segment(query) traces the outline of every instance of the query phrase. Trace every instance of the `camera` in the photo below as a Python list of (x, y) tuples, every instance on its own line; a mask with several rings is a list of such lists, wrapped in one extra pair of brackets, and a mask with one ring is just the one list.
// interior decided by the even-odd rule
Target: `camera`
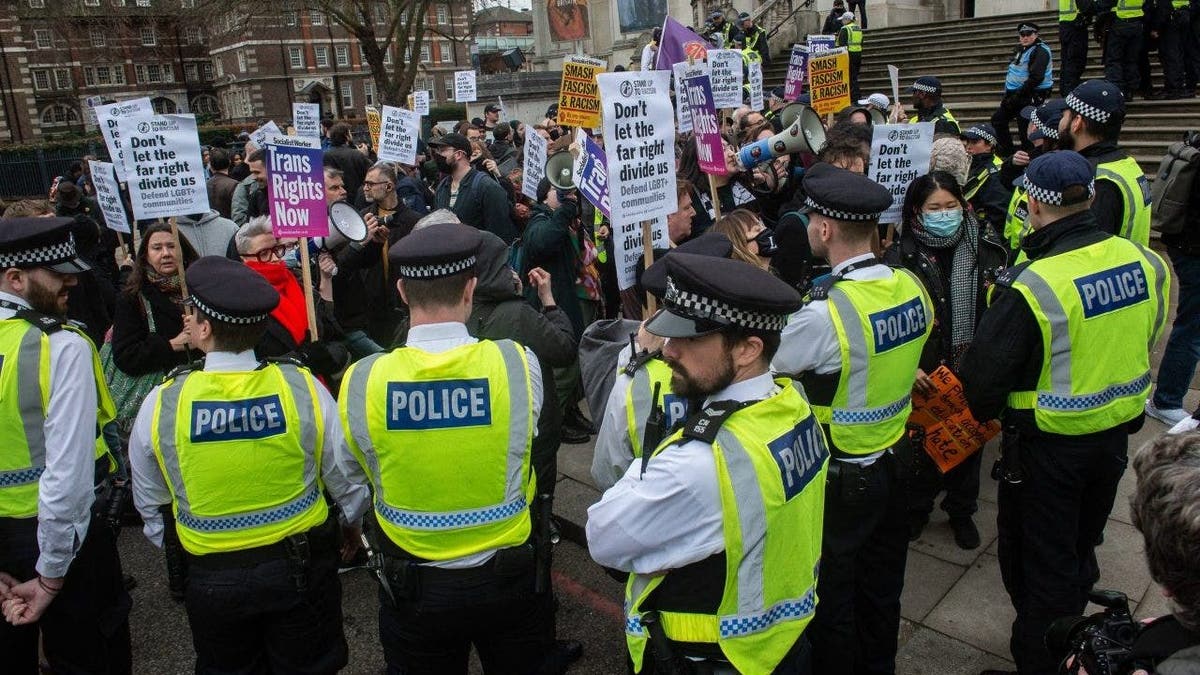
[(1085, 616), (1064, 617), (1054, 621), (1046, 632), (1045, 643), (1051, 654), (1062, 655), (1064, 664), (1069, 657), (1074, 657), (1072, 667), (1064, 672), (1077, 673), (1082, 666), (1089, 675), (1114, 675), (1130, 673), (1142, 664), (1135, 663), (1132, 657), (1132, 647), (1144, 627), (1131, 616), (1127, 596), (1121, 592), (1108, 590), (1096, 590), (1089, 592), (1089, 601), (1106, 608), (1103, 612)]

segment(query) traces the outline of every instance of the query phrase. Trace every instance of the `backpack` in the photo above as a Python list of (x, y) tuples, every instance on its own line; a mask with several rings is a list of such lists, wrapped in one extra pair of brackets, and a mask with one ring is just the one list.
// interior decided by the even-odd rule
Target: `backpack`
[(1191, 131), (1186, 133), (1183, 140), (1172, 144), (1161, 162), (1152, 187), (1151, 228), (1164, 234), (1178, 234), (1184, 230), (1188, 220), (1187, 211), (1197, 184), (1197, 176), (1200, 171), (1200, 132)]

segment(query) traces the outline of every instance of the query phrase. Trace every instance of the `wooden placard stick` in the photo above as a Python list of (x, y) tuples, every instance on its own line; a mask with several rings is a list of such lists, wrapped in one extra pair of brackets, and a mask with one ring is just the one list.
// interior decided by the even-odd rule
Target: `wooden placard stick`
[[(181, 297), (186, 298), (189, 296), (186, 281), (182, 254), (183, 250), (177, 226), (176, 218), (172, 216), (169, 221), (172, 236), (176, 251), (178, 251), (180, 263), (178, 266), (178, 274), (180, 281), (181, 293)], [(186, 305), (188, 311), (190, 314), (190, 305)]]
[(309, 237), (301, 237), (299, 240), (302, 281), (310, 340), (315, 343), (319, 339), (313, 294), (313, 286), (309, 250)]
[[(641, 229), (643, 244), (643, 266), (648, 269), (653, 264), (652, 235), (651, 225), (652, 221), (648, 220), (641, 221)], [(657, 310), (656, 300), (653, 294), (647, 290), (646, 294), (647, 298), (647, 302), (644, 313), (643, 318), (648, 318), (654, 314)]]

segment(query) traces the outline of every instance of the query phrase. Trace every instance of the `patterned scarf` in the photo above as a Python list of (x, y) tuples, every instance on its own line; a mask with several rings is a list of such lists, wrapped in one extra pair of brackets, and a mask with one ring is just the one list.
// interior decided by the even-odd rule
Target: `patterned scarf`
[(922, 246), (932, 249), (947, 249), (953, 247), (953, 260), (949, 276), (950, 285), (952, 366), (957, 369), (958, 361), (974, 337), (976, 312), (978, 299), (978, 244), (979, 226), (973, 214), (964, 208), (963, 223), (954, 234), (946, 237), (937, 237), (927, 232), (918, 220), (912, 230), (913, 234)]
[(147, 283), (155, 287), (166, 296), (178, 307), (182, 307), (183, 301), (180, 276), (177, 274), (161, 275), (152, 268), (148, 267), (145, 278)]

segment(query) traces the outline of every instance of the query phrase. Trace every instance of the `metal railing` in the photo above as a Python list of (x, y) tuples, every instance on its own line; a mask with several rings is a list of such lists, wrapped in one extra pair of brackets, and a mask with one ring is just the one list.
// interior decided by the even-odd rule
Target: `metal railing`
[(84, 145), (73, 147), (47, 149), (35, 148), (21, 152), (6, 152), (0, 156), (0, 198), (7, 200), (22, 198), (45, 198), (54, 179), (64, 174), (72, 162), (80, 159), (87, 153), (107, 162), (107, 149), (101, 144), (91, 142)]

